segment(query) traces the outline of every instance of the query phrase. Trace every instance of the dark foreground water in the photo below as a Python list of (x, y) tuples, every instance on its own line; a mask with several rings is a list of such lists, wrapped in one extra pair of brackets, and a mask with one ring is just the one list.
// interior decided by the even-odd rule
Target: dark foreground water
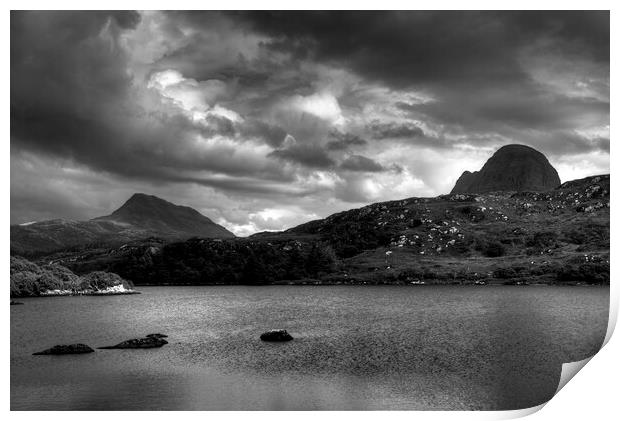
[[(556, 390), (563, 362), (583, 359), (597, 352), (602, 343), (607, 326), (609, 289), (600, 287), (560, 287), (306, 286), (277, 286), (269, 287), (141, 287), (142, 294), (126, 296), (34, 298), (21, 300), (25, 305), (11, 307), (11, 410), (163, 410), (430, 409), (515, 409), (533, 406), (548, 400)], [(98, 350), (93, 354), (58, 356), (34, 356), (30, 354), (58, 344), (82, 342), (94, 348), (157, 332), (169, 334), (169, 344), (160, 349), (134, 350)], [(263, 343), (257, 337), (270, 328), (286, 328), (296, 339), (288, 343)]]

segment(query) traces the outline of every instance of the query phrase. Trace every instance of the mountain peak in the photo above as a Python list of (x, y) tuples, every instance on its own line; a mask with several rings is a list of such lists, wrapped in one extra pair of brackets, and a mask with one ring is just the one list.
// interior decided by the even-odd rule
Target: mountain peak
[(139, 207), (143, 206), (150, 207), (173, 207), (193, 209), (188, 207), (177, 205), (156, 196), (138, 192), (132, 195), (120, 208), (113, 212), (113, 214), (120, 211), (121, 209), (125, 209)]
[(157, 196), (145, 194), (146, 193), (137, 192), (133, 194), (132, 195), (127, 201), (140, 200), (151, 198), (155, 198), (157, 199), (164, 200), (157, 197)]
[(156, 196), (139, 193), (135, 193), (119, 208), (110, 215), (96, 218), (97, 221), (109, 221), (142, 229), (177, 235), (181, 237), (195, 236), (202, 237), (220, 237), (224, 238), (235, 237), (232, 233), (191, 207), (174, 204)]
[(542, 153), (531, 147), (519, 144), (510, 144), (499, 148), (485, 164), (480, 171), (473, 172), (465, 171), (457, 181), (451, 193), (481, 193), (495, 191), (541, 191), (553, 189), (560, 185), (560, 179), (557, 172)]

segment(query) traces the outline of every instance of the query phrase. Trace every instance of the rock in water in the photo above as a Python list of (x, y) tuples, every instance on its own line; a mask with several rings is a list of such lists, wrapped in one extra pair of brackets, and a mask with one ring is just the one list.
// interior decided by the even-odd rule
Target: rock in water
[(261, 334), (260, 339), (264, 341), (273, 342), (283, 342), (293, 340), (293, 337), (285, 330), (272, 330)]
[(545, 191), (554, 189), (560, 185), (560, 179), (557, 172), (542, 153), (530, 147), (523, 145), (514, 144), (501, 147), (485, 164), (479, 172), (473, 172), (465, 171), (457, 181), (450, 194), (463, 193), (482, 193), (496, 191)]
[(125, 341), (113, 346), (98, 347), (98, 349), (127, 349), (150, 348), (155, 348), (160, 347), (168, 343), (166, 340), (162, 339), (161, 334), (152, 334), (144, 338), (134, 339)]
[(167, 338), (168, 336), (164, 334), (158, 333), (153, 333), (155, 334), (149, 334), (145, 336), (148, 338)]
[(43, 351), (34, 353), (33, 355), (53, 355), (76, 354), (91, 353), (95, 351), (90, 347), (84, 344), (78, 343), (79, 344), (61, 345), (57, 345), (53, 347)]
[(10, 300), (10, 305), (23, 305), (23, 303), (22, 302), (18, 302), (16, 301)]

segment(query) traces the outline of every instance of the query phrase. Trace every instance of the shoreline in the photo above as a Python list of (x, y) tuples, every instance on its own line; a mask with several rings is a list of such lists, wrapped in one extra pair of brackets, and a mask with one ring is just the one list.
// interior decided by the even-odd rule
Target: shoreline
[[(309, 281), (305, 282), (275, 283), (257, 284), (227, 284), (223, 283), (209, 284), (143, 284), (139, 286), (148, 288), (157, 287), (167, 288), (170, 287), (227, 287), (231, 286), (246, 287), (274, 287), (272, 286), (284, 287), (288, 286), (295, 287), (335, 286), (368, 287), (374, 287), (378, 286), (385, 287), (480, 287), (578, 287), (609, 288), (611, 285), (603, 284), (569, 283), (531, 283), (521, 284), (492, 282), (484, 284), (464, 283), (372, 283), (365, 282), (355, 283), (314, 282)], [(137, 295), (142, 293), (138, 290), (131, 290), (123, 292), (101, 292), (47, 294), (32, 296), (10, 296), (11, 299), (38, 298), (73, 297), (88, 296), (104, 296)]]
[(605, 284), (567, 283), (535, 283), (517, 284), (498, 282), (492, 282), (484, 284), (464, 283), (434, 283), (432, 282), (420, 284), (404, 283), (381, 283), (359, 282), (354, 283), (314, 282), (284, 282), (257, 284), (228, 284), (224, 283), (202, 284), (140, 284), (139, 287), (207, 287), (230, 286), (253, 286), (257, 287), (274, 286), (389, 286), (412, 287), (437, 286), (459, 286), (468, 287), (503, 286), (509, 287), (534, 286), (565, 286), (569, 287), (576, 286), (609, 287), (609, 285)]
[(36, 295), (11, 295), (10, 298), (13, 299), (36, 298), (44, 298), (67, 297), (92, 296), (107, 296), (130, 295), (134, 295), (141, 294), (141, 292), (137, 290), (127, 290), (129, 291), (121, 292), (116, 291), (114, 292), (85, 292), (55, 293)]

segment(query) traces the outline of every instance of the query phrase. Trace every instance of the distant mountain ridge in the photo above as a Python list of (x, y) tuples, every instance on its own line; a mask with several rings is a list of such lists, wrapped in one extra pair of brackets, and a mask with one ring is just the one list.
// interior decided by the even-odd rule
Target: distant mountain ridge
[(173, 204), (160, 198), (140, 193), (136, 193), (112, 214), (87, 221), (75, 221), (58, 219), (11, 226), (11, 251), (19, 254), (44, 253), (67, 248), (99, 243), (114, 244), (151, 237), (158, 237), (170, 240), (181, 240), (193, 237), (218, 238), (231, 238), (235, 235), (192, 208)]
[(226, 238), (235, 237), (232, 233), (192, 208), (187, 206), (176, 205), (158, 197), (141, 193), (136, 193), (119, 208), (110, 215), (96, 218), (91, 221), (106, 221), (121, 224), (126, 224), (146, 230), (164, 233), (183, 233), (193, 236)]
[(490, 194), (450, 194), (429, 198), (416, 197), (379, 203), (338, 213), (279, 232), (266, 232), (230, 240), (191, 239), (173, 243), (152, 239), (133, 241), (116, 248), (98, 247), (48, 255), (36, 263), (59, 263), (80, 274), (103, 270), (113, 272), (138, 285), (197, 285), (297, 283), (306, 284), (415, 284), (427, 283), (466, 284), (507, 283), (517, 285), (532, 283), (567, 284), (609, 284), (610, 175), (598, 175), (568, 182), (545, 192), (494, 192)]
[(463, 193), (486, 193), (496, 191), (545, 191), (553, 189), (560, 185), (560, 179), (557, 172), (542, 153), (528, 146), (516, 144), (502, 146), (484, 165), (480, 171), (472, 172), (466, 171), (460, 176), (450, 194)]

